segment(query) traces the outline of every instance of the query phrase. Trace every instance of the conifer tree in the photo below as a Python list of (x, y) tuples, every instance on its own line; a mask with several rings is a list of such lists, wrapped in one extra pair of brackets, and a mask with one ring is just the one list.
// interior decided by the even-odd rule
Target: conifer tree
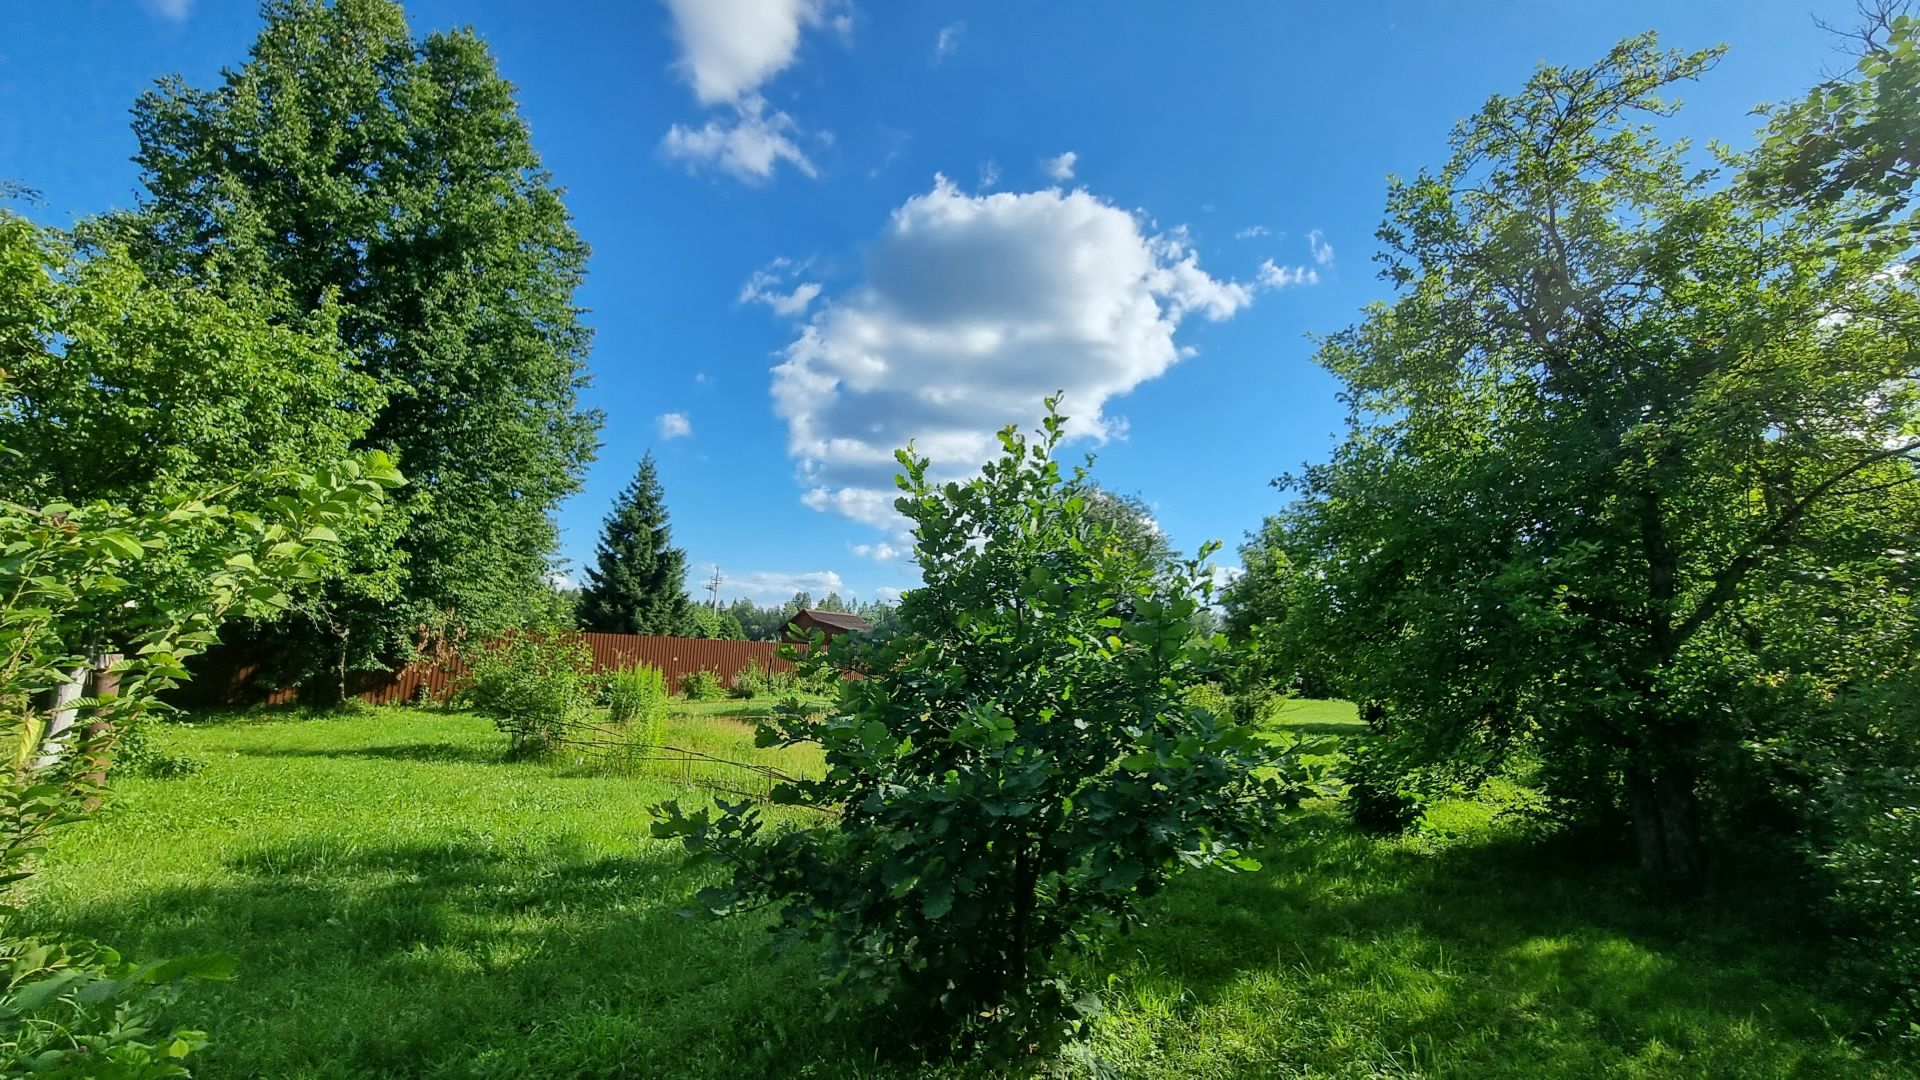
[(635, 478), (622, 493), (605, 521), (594, 567), (589, 569), (579, 608), (581, 629), (598, 632), (673, 635), (690, 633), (692, 622), (691, 604), (684, 589), (686, 552), (670, 545), (670, 530), (663, 490), (650, 453), (642, 458)]

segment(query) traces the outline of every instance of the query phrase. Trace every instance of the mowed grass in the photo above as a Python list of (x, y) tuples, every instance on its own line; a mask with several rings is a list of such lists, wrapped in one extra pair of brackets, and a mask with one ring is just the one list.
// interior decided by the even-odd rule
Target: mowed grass
[[(588, 775), (567, 764), (503, 764), (504, 740), (473, 716), (395, 708), (336, 718), (230, 720), (176, 729), (169, 740), (208, 764), (186, 779), (126, 781), (111, 815), (60, 835), (32, 887), (31, 919), (97, 936), (139, 959), (224, 950), (240, 959), (236, 980), (195, 987), (176, 1012), (213, 1038), (196, 1071), (201, 1077), (960, 1076), (988, 1070), (898, 1059), (885, 1027), (830, 1017), (806, 950), (773, 956), (756, 917), (711, 925), (677, 915), (703, 881), (674, 846), (647, 838), (647, 805), (705, 797), (670, 781)], [(1355, 833), (1331, 807), (1306, 810), (1266, 852), (1261, 873), (1188, 875), (1150, 904), (1156, 925), (1118, 941), (1083, 970), (1108, 1004), (1087, 1042), (1045, 1065), (1050, 1074), (1167, 1077), (1913, 1076), (1898, 1047), (1854, 1038), (1866, 1009), (1829, 984), (1822, 947), (1765, 897), (1671, 904), (1641, 895), (1633, 873), (1579, 851), (1504, 833), (1490, 814), (1463, 814), (1447, 839), (1378, 840)], [(750, 727), (714, 708), (675, 718), (667, 741), (749, 748)]]
[(1350, 701), (1292, 698), (1280, 700), (1266, 710), (1262, 720), (1266, 725), (1307, 735), (1359, 736), (1366, 732), (1365, 724), (1360, 720), (1356, 706)]

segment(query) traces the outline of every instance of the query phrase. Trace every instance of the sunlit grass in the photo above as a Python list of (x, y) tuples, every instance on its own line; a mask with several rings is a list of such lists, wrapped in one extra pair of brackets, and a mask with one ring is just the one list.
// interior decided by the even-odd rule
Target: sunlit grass
[[(654, 776), (596, 776), (564, 762), (505, 764), (505, 739), (472, 715), (391, 708), (340, 718), (274, 718), (204, 724), (169, 732), (169, 741), (207, 764), (190, 778), (127, 781), (110, 815), (59, 836), (32, 891), (29, 919), (94, 935), (141, 959), (218, 949), (240, 958), (236, 980), (194, 988), (177, 1018), (211, 1031), (202, 1077), (720, 1077), (986, 1075), (987, 1070), (897, 1062), (887, 1028), (828, 1016), (810, 952), (770, 953), (758, 917), (711, 925), (679, 915), (703, 880), (676, 846), (648, 838), (646, 808), (663, 799), (699, 800), (704, 793)], [(1580, 850), (1501, 831), (1500, 818), (1463, 804), (1434, 836), (1382, 841), (1355, 833), (1333, 809), (1305, 813), (1265, 851), (1259, 874), (1186, 876), (1148, 906), (1155, 924), (1116, 942), (1081, 970), (1108, 1002), (1087, 1043), (1047, 1066), (1057, 1076), (1222, 1077), (1913, 1076), (1897, 1047), (1853, 1041), (1863, 1009), (1827, 976), (1821, 945), (1774, 896), (1751, 891), (1684, 906), (1641, 895), (1634, 873)], [(672, 719), (667, 740), (735, 756), (752, 751), (750, 727), (715, 703)]]

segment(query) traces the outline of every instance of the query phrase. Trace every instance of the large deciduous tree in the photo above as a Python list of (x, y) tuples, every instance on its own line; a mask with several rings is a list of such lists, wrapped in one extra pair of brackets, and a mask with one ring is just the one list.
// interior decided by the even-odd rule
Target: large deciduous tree
[(579, 600), (578, 615), (581, 629), (609, 633), (679, 635), (694, 632), (696, 624), (685, 588), (686, 558), (683, 550), (672, 546), (664, 492), (651, 454), (642, 458), (634, 480), (624, 489), (604, 523), (595, 565), (587, 570), (588, 581)]
[(590, 335), (573, 300), (587, 255), (487, 47), (470, 31), (413, 36), (392, 0), (271, 0), (249, 60), (204, 91), (171, 78), (140, 98), (133, 111), (146, 192), (138, 212), (113, 223), (152, 275), (179, 275), (219, 294), (246, 289), (272, 300), (277, 322), (295, 325), (332, 311), (343, 347), (379, 388), (361, 443), (393, 452), (415, 482), (398, 497), (407, 520), (396, 544), (406, 572), (401, 596), (393, 601), (339, 588), (308, 609), (311, 619), (284, 624), (281, 646), (307, 656), (331, 656), (352, 641), (355, 667), (391, 659), (422, 624), (447, 619), (481, 633), (522, 623), (536, 614), (556, 535), (549, 513), (577, 484), (594, 447), (597, 417), (578, 405)]
[(1732, 812), (1753, 755), (1796, 713), (1779, 706), (1872, 676), (1850, 642), (1910, 632), (1910, 571), (1920, 433), (1915, 380), (1920, 314), (1911, 277), (1884, 244), (1858, 242), (1859, 204), (1844, 192), (1790, 206), (1747, 180), (1755, 159), (1657, 141), (1646, 120), (1672, 111), (1660, 94), (1709, 70), (1717, 54), (1662, 52), (1650, 35), (1623, 42), (1592, 68), (1542, 68), (1516, 97), (1498, 96), (1456, 129), (1447, 165), (1391, 186), (1383, 262), (1400, 295), (1325, 342), (1319, 360), (1344, 383), (1352, 430), (1331, 460), (1294, 478), (1299, 496), (1250, 549), (1267, 570), (1242, 588), (1264, 591), (1288, 642), (1355, 696), (1378, 704), (1400, 759), (1484, 772), (1524, 749), (1541, 760), (1549, 792), (1597, 820), (1626, 820), (1645, 867), (1693, 880), (1703, 871), (1702, 818)]
[[(337, 340), (337, 310), (327, 304), (299, 319), (279, 319), (270, 295), (245, 287), (208, 291), (179, 276), (144, 274), (120, 246), (84, 242), (0, 209), (0, 363), (7, 377), (0, 390), (0, 490), (23, 504), (111, 502), (144, 513), (186, 492), (211, 493), (242, 512), (266, 512), (277, 495), (255, 483), (264, 468), (326, 472), (348, 457), (382, 399), (381, 390)], [(296, 608), (338, 590), (378, 602), (396, 596), (398, 564), (390, 545), (400, 526), (391, 514), (352, 519), (339, 534), (340, 555), (292, 593)], [(176, 596), (197, 547), (221, 551), (228, 538), (204, 526), (178, 532), (166, 551), (128, 565), (139, 592), (152, 604), (192, 603), (191, 596)]]

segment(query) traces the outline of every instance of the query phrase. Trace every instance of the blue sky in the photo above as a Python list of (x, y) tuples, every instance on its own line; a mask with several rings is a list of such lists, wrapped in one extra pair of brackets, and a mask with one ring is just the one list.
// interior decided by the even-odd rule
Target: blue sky
[[(1370, 264), (1387, 175), (1440, 163), (1449, 126), (1493, 92), (1516, 90), (1537, 63), (1587, 63), (1620, 37), (1652, 27), (1672, 46), (1730, 45), (1728, 57), (1686, 97), (1673, 133), (1746, 142), (1754, 105), (1791, 96), (1842, 61), (1815, 19), (1846, 24), (1850, 2), (1694, 2), (1063, 3), (710, 0), (548, 3), (411, 0), (415, 32), (471, 24), (493, 47), (594, 258), (581, 297), (597, 330), (589, 402), (607, 412), (602, 449), (582, 492), (560, 509), (564, 553), (576, 568), (590, 560), (600, 518), (644, 451), (654, 451), (696, 580), (720, 567), (724, 595), (776, 600), (802, 588), (875, 598), (915, 583), (886, 494), (889, 451), (911, 434), (954, 475), (976, 466), (993, 428), (1036, 417), (1040, 392), (1059, 388), (1106, 485), (1143, 496), (1179, 548), (1221, 538), (1231, 548), (1281, 501), (1268, 480), (1328, 452), (1343, 417), (1331, 381), (1312, 364), (1310, 335), (1339, 329), (1387, 291)], [(251, 0), (17, 0), (0, 8), (0, 172), (43, 193), (35, 214), (55, 225), (134, 201), (128, 106), (159, 75), (176, 72), (203, 86), (243, 59), (259, 23)]]

